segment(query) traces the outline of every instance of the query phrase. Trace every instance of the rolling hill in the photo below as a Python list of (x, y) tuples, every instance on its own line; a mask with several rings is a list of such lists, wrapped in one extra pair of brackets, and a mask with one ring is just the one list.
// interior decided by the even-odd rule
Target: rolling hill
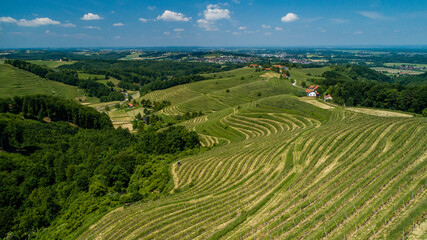
[[(427, 119), (417, 117), (389, 117), (369, 115), (311, 100), (302, 101), (293, 94), (301, 90), (291, 85), (289, 80), (262, 77), (252, 69), (240, 69), (217, 74), (212, 79), (153, 92), (142, 98), (158, 101), (167, 100), (173, 104), (157, 113), (169, 117), (192, 111), (202, 111), (205, 115), (178, 123), (198, 132), (203, 146), (214, 146), (211, 150), (181, 159), (182, 166), (171, 165), (171, 177), (174, 186), (169, 195), (153, 201), (145, 201), (118, 208), (99, 219), (93, 219), (69, 237), (73, 239), (322, 239), (425, 239), (427, 230)], [(142, 109), (128, 111), (130, 117)]]
[(78, 88), (74, 86), (67, 85), (62, 83), (44, 79), (36, 75), (26, 71), (19, 69), (8, 64), (0, 64), (0, 96), (5, 97), (22, 96), (27, 95), (44, 94), (53, 95), (75, 100), (82, 99), (86, 99), (87, 102), (95, 102), (98, 100), (95, 98), (89, 98), (85, 97), (83, 90)]

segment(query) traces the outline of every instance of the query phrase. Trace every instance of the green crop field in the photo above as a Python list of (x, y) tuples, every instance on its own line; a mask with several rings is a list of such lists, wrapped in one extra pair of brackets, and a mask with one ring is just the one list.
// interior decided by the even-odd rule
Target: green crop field
[(90, 74), (86, 73), (78, 73), (78, 75), (80, 79), (84, 79), (86, 80), (90, 78), (93, 80), (95, 79), (100, 80), (105, 80), (105, 76), (103, 75)]
[(382, 72), (386, 72), (391, 75), (396, 74), (400, 72), (406, 74), (421, 74), (425, 73), (421, 71), (405, 70), (396, 69), (384, 67), (372, 67), (371, 69)]
[(75, 61), (51, 61), (35, 60), (31, 60), (27, 62), (29, 62), (33, 64), (41, 65), (46, 66), (50, 68), (56, 68), (63, 65), (66, 65), (75, 63)]
[(409, 66), (413, 66), (418, 67), (427, 68), (427, 64), (422, 64), (406, 63), (384, 63), (385, 66), (403, 66), (401, 65)]
[[(418, 117), (375, 116), (328, 105), (316, 101), (313, 105), (292, 95), (298, 89), (292, 86), (289, 80), (262, 77), (252, 69), (240, 69), (224, 73), (216, 74), (216, 78), (153, 92), (140, 98), (158, 101), (169, 100), (173, 104), (159, 113), (172, 116), (188, 111), (202, 111), (205, 115), (180, 123), (188, 128), (197, 131), (203, 146), (214, 146), (211, 150), (181, 159), (182, 166), (171, 165), (171, 177), (174, 186), (170, 194), (159, 199), (136, 203), (130, 206), (121, 207), (90, 223), (69, 237), (73, 239), (325, 239), (423, 239), (427, 230), (427, 119)], [(307, 77), (305, 70), (294, 69), (291, 73), (296, 78)]]
[(41, 94), (49, 94), (75, 100), (80, 99), (87, 99), (83, 102), (96, 102), (99, 100), (96, 98), (89, 98), (84, 96), (83, 90), (76, 87), (53, 81), (41, 78), (36, 75), (20, 69), (14, 67), (7, 64), (0, 64), (0, 97), (7, 97), (28, 95)]

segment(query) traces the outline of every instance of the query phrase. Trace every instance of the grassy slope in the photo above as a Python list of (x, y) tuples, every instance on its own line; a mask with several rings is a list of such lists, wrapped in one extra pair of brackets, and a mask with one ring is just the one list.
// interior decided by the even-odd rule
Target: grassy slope
[(52, 61), (34, 60), (30, 60), (29, 62), (33, 64), (41, 65), (46, 66), (50, 68), (56, 68), (63, 65), (66, 65), (75, 63), (77, 61)]
[[(49, 80), (43, 79), (33, 74), (6, 64), (0, 64), (0, 97), (10, 97), (18, 95), (21, 96), (25, 95), (40, 94), (51, 94), (75, 100), (79, 98), (84, 98), (83, 90), (76, 88), (78, 87), (71, 86), (61, 83)], [(98, 100), (95, 98), (88, 98), (86, 102), (95, 102)]]
[(172, 170), (175, 186), (173, 194), (153, 202), (140, 203), (111, 212), (91, 226), (79, 231), (79, 239), (94, 239), (99, 237), (105, 239), (215, 239), (319, 239), (325, 236), (329, 239), (383, 239), (416, 238), (426, 232), (427, 196), (427, 136), (427, 121), (423, 118), (378, 117), (347, 111), (342, 108), (322, 109), (302, 101), (288, 93), (295, 91), (287, 80), (258, 78), (258, 74), (246, 69), (216, 75), (224, 77), (154, 92), (144, 97), (156, 100), (169, 100), (174, 104), (161, 112), (172, 115), (186, 111), (204, 111), (207, 115), (186, 121), (180, 124), (199, 132), (203, 146), (219, 145), (211, 150), (181, 160), (182, 166), (173, 165)]

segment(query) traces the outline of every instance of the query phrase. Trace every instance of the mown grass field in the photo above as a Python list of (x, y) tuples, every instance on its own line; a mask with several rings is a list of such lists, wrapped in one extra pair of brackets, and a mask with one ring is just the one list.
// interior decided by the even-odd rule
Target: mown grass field
[(323, 103), (311, 103), (305, 98), (303, 102), (292, 94), (298, 90), (287, 80), (264, 78), (250, 69), (241, 69), (215, 75), (217, 78), (153, 92), (142, 97), (156, 101), (167, 100), (172, 102), (171, 106), (162, 110), (160, 114), (171, 116), (188, 111), (202, 111), (206, 114), (179, 124), (199, 132), (202, 146), (216, 146), (199, 154), (181, 159), (182, 166), (171, 165), (171, 178), (175, 184), (169, 195), (157, 200), (136, 203), (128, 207), (121, 207), (109, 213), (91, 225), (79, 230), (71, 238), (84, 239), (419, 239), (425, 238), (427, 229), (427, 122), (426, 118), (412, 117), (374, 116), (333, 106), (321, 108)]
[(401, 66), (403, 65), (408, 66), (423, 67), (427, 68), (427, 64), (422, 64), (406, 63), (384, 63), (385, 66)]
[(33, 64), (41, 65), (46, 66), (50, 68), (56, 68), (63, 65), (66, 65), (75, 63), (77, 61), (53, 61), (35, 60), (31, 60), (27, 62), (29, 62)]
[(59, 96), (77, 101), (79, 98), (83, 100), (82, 103), (93, 103), (99, 101), (97, 98), (91, 98), (85, 97), (83, 90), (76, 87), (53, 81), (41, 78), (36, 75), (20, 69), (14, 67), (7, 64), (0, 64), (0, 97), (8, 97), (28, 95), (41, 94), (47, 94), (52, 95)]
[(390, 68), (384, 67), (372, 67), (371, 69), (378, 71), (385, 72), (386, 72), (390, 75), (396, 74), (400, 72), (404, 73), (405, 74), (421, 74), (425, 73), (422, 71), (404, 70)]

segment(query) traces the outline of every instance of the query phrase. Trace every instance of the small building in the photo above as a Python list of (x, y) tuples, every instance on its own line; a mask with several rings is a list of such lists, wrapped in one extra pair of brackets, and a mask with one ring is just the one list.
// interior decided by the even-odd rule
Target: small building
[(131, 108), (135, 107), (132, 103), (128, 103), (128, 107)]
[(324, 96), (324, 101), (331, 100), (333, 99), (330, 94), (328, 94)]
[(261, 66), (257, 64), (250, 64), (250, 67), (253, 68), (258, 68)]
[(307, 96), (312, 97), (316, 97), (320, 94), (315, 91), (316, 90), (310, 89), (306, 89), (305, 91), (307, 95)]

